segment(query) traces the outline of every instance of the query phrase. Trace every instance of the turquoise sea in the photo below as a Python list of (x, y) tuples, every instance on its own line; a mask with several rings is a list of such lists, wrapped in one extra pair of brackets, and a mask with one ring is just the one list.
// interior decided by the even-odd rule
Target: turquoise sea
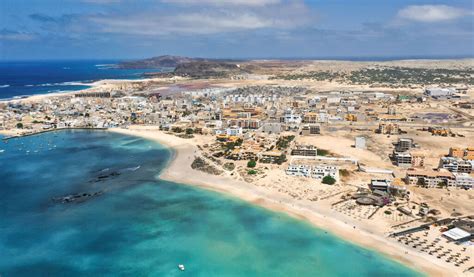
[[(0, 144), (0, 188), (0, 276), (259, 276), (420, 276), (420, 274), (375, 252), (359, 247), (303, 222), (220, 194), (185, 185), (160, 180), (155, 176), (166, 165), (171, 151), (158, 144), (138, 138), (101, 131), (62, 131), (12, 140)], [(51, 199), (77, 193), (90, 193), (103, 192), (95, 197), (82, 198), (83, 202), (61, 203)], [(179, 271), (177, 264), (185, 264), (186, 272)]]

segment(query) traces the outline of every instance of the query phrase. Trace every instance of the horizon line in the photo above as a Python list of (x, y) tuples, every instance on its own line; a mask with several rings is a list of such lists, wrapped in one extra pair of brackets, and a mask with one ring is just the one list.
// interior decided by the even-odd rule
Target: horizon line
[(316, 61), (320, 60), (325, 61), (335, 60), (340, 61), (389, 61), (412, 60), (439, 60), (462, 59), (474, 59), (474, 54), (458, 55), (386, 55), (388, 56), (380, 55), (342, 56), (314, 56), (300, 57), (296, 56), (292, 57), (277, 56), (271, 57), (272, 56), (262, 57), (255, 56), (245, 57), (211, 57), (193, 56), (169, 54), (163, 54), (161, 55), (155, 55), (147, 57), (125, 58), (101, 58), (97, 57), (79, 58), (45, 58), (5, 59), (0, 59), (0, 62), (27, 62), (50, 61), (132, 61), (148, 59), (163, 56), (176, 56), (192, 58), (200, 58), (212, 60), (233, 60), (238, 61), (265, 60), (306, 61), (304, 60), (312, 61)]

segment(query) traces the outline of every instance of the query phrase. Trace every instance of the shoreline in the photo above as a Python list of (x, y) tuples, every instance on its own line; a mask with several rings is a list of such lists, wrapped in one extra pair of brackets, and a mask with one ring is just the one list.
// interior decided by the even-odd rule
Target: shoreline
[(134, 79), (101, 79), (93, 81), (89, 83), (83, 83), (83, 85), (89, 87), (76, 90), (64, 90), (52, 92), (44, 92), (36, 94), (22, 95), (15, 96), (10, 98), (0, 98), (0, 103), (7, 103), (12, 102), (14, 103), (24, 101), (34, 101), (41, 100), (48, 97), (56, 97), (69, 96), (75, 93), (84, 93), (93, 92), (98, 89), (98, 90), (105, 89), (109, 85), (115, 85), (123, 83), (136, 83), (152, 81), (156, 80), (158, 78), (151, 78), (147, 76), (141, 76), (140, 78)]
[(154, 141), (170, 148), (173, 152), (167, 165), (158, 175), (161, 179), (187, 185), (191, 185), (229, 195), (258, 206), (277, 212), (282, 212), (296, 218), (304, 221), (318, 228), (323, 229), (344, 240), (357, 245), (377, 252), (417, 271), (432, 276), (463, 276), (462, 272), (454, 270), (440, 263), (435, 259), (431, 259), (416, 251), (388, 239), (386, 234), (375, 233), (370, 230), (370, 226), (366, 226), (350, 219), (344, 218), (339, 214), (325, 208), (299, 202), (275, 192), (224, 176), (211, 175), (203, 172), (191, 169), (190, 167), (198, 148), (188, 140), (179, 138), (160, 131), (156, 127), (140, 126), (135, 126), (131, 129), (115, 128), (107, 129), (112, 132), (139, 137)]

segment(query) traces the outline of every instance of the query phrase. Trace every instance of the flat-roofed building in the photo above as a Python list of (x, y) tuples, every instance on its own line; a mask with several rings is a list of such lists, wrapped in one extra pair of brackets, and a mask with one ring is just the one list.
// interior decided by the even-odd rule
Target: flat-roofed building
[(395, 150), (398, 152), (405, 152), (409, 150), (414, 146), (413, 139), (409, 138), (399, 138), (396, 144)]
[(425, 156), (421, 154), (417, 153), (412, 153), (412, 159), (411, 163), (412, 167), (424, 167), (424, 164)]
[(449, 153), (448, 156), (451, 157), (467, 160), (474, 160), (474, 147), (468, 147), (464, 149), (463, 149), (459, 147), (452, 147), (449, 149)]
[(454, 177), (454, 180), (450, 180), (452, 181), (448, 183), (448, 186), (462, 188), (466, 189), (470, 189), (474, 188), (474, 177), (473, 177), (466, 173), (453, 173)]
[(282, 130), (282, 124), (278, 122), (266, 122), (268, 123), (264, 123), (260, 130), (264, 133), (271, 134), (280, 134)]
[(369, 186), (371, 190), (375, 191), (376, 190), (382, 191), (384, 192), (388, 192), (391, 182), (390, 180), (384, 179), (372, 179)]
[(379, 123), (379, 125), (377, 131), (378, 133), (383, 134), (399, 134), (400, 132), (399, 125), (395, 123)]
[(260, 156), (259, 161), (263, 163), (277, 163), (279, 164), (285, 161), (285, 156), (283, 152), (276, 150), (271, 150), (273, 151), (269, 151), (261, 153)]
[(292, 149), (291, 154), (293, 156), (317, 156), (317, 148), (311, 145), (296, 145), (295, 148)]
[(424, 94), (433, 98), (449, 98), (455, 95), (456, 90), (451, 88), (426, 88)]
[(303, 119), (303, 123), (317, 123), (321, 122), (319, 114), (314, 112), (307, 112), (306, 114), (305, 112)]
[(448, 154), (450, 157), (463, 158), (464, 154), (464, 149), (462, 149), (458, 147), (453, 147), (449, 148), (449, 154)]
[(437, 187), (440, 183), (447, 185), (455, 179), (453, 173), (446, 171), (423, 170), (413, 169), (408, 169), (406, 173), (405, 182), (410, 185), (421, 185), (432, 188)]
[(440, 159), (438, 168), (448, 169), (446, 170), (453, 172), (471, 173), (473, 170), (473, 162), (471, 161), (464, 160), (459, 158), (451, 157), (442, 157)]
[(306, 165), (289, 165), (286, 171), (286, 174), (294, 176), (300, 176), (309, 177), (320, 180), (327, 176), (331, 176), (333, 178), (337, 181), (339, 180), (339, 167), (334, 165), (320, 164), (322, 165), (316, 165), (312, 166)]
[(319, 135), (320, 133), (320, 126), (315, 124), (307, 124), (302, 127), (302, 129), (301, 134), (304, 136), (315, 135)]
[(355, 139), (355, 148), (360, 149), (366, 149), (366, 138), (363, 136), (357, 136)]

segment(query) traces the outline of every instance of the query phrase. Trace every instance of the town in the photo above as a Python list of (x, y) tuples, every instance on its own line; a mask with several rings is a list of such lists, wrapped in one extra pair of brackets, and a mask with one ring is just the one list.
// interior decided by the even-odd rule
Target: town
[(302, 203), (309, 203), (360, 223), (367, 229), (384, 234), (388, 239), (432, 256), (444, 263), (465, 270), (473, 267), (474, 209), (474, 129), (472, 92), (465, 86), (437, 86), (417, 87), (406, 93), (399, 90), (355, 89), (318, 89), (312, 82), (298, 81), (277, 82), (278, 76), (260, 81), (252, 76), (239, 76), (232, 78), (233, 82), (205, 81), (173, 76), (142, 80), (100, 84), (87, 90), (62, 94), (5, 101), (0, 103), (0, 130), (10, 135), (3, 138), (4, 144), (14, 137), (66, 129), (149, 129), (189, 141), (197, 147), (191, 167), (195, 170), (240, 181), (284, 195)]

